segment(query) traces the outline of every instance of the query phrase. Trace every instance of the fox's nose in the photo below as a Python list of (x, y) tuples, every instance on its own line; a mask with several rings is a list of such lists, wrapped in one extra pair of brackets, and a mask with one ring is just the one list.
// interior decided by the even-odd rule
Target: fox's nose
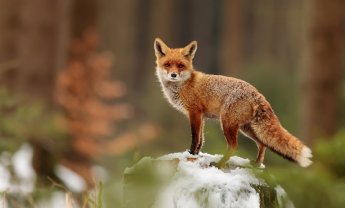
[(172, 78), (176, 78), (177, 76), (177, 74), (176, 73), (172, 73), (171, 76)]

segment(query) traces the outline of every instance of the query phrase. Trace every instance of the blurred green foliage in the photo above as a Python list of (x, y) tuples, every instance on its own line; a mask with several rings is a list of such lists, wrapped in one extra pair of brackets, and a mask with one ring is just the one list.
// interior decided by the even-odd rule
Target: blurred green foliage
[[(44, 102), (41, 102), (35, 99), (26, 97), (20, 94), (16, 94), (4, 88), (0, 88), (0, 155), (8, 157), (8, 162), (0, 161), (3, 168), (6, 167), (11, 175), (10, 178), (11, 187), (8, 189), (14, 189), (11, 191), (4, 191), (2, 195), (6, 200), (10, 208), (11, 207), (36, 207), (37, 203), (40, 199), (46, 199), (51, 197), (56, 192), (56, 188), (47, 186), (37, 186), (31, 194), (21, 193), (20, 188), (16, 188), (21, 181), (20, 177), (14, 170), (13, 157), (16, 152), (25, 144), (39, 143), (48, 144), (50, 153), (54, 156), (62, 155), (68, 145), (67, 136), (66, 137), (67, 132), (62, 120), (61, 114), (55, 110), (48, 109)], [(36, 181), (40, 180), (38, 177)]]
[(83, 202), (83, 206), (81, 207), (86, 207), (88, 206), (90, 208), (103, 208), (103, 182), (98, 182), (96, 186), (96, 188), (93, 192), (85, 194), (84, 197)]
[(344, 177), (343, 179), (345, 180), (345, 160), (341, 157), (344, 156), (345, 150), (345, 129), (341, 129), (334, 137), (335, 138), (326, 138), (320, 139), (314, 144), (315, 159), (314, 159), (317, 163), (319, 165), (328, 172), (332, 174), (332, 176), (337, 177)]
[(337, 208), (344, 207), (345, 203), (344, 192), (345, 194), (345, 164), (343, 158), (345, 147), (345, 128), (332, 138), (324, 138), (316, 141), (312, 148), (314, 157), (312, 166), (306, 169), (304, 169), (297, 167), (276, 166), (272, 168), (269, 168), (271, 174), (275, 176), (277, 183), (282, 185), (294, 202), (297, 207), (322, 207)]
[[(0, 151), (8, 151), (12, 152), (17, 150), (21, 145), (22, 143), (34, 140), (41, 140), (54, 139), (56, 144), (59, 146), (63, 146), (66, 144), (63, 140), (64, 136), (67, 132), (61, 120), (60, 114), (56, 112), (47, 109), (43, 102), (35, 101), (30, 100), (21, 95), (16, 95), (3, 88), (0, 88), (0, 136), (1, 140), (0, 145)], [(54, 149), (58, 149), (57, 145)]]

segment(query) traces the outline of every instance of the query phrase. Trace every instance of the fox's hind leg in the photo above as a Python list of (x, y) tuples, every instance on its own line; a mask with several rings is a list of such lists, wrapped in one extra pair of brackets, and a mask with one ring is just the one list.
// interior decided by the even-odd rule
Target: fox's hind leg
[(246, 136), (250, 138), (256, 142), (258, 148), (258, 152), (256, 162), (257, 165), (261, 165), (263, 163), (265, 154), (266, 147), (265, 146), (258, 138), (256, 134), (252, 128), (250, 124), (251, 123), (244, 124), (241, 128), (242, 133)]
[(225, 164), (229, 159), (232, 154), (236, 151), (238, 144), (237, 138), (238, 136), (239, 125), (237, 124), (230, 123), (227, 119), (221, 119), (221, 124), (223, 131), (225, 137), (227, 142), (228, 148), (226, 149), (228, 149), (226, 153), (222, 158), (216, 165), (219, 168), (221, 168), (225, 166)]
[(223, 132), (227, 142), (228, 148), (228, 150), (233, 152), (237, 149), (238, 143), (238, 141), (237, 137), (239, 128), (238, 125), (228, 126), (229, 125), (224, 125), (224, 121), (222, 124), (223, 128)]

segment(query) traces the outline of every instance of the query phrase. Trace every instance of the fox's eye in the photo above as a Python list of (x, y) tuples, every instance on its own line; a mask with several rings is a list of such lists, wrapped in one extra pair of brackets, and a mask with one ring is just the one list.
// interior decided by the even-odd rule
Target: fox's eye
[(165, 62), (164, 67), (168, 68), (172, 65), (170, 63), (166, 63)]
[(176, 66), (180, 69), (183, 69), (185, 66), (183, 64), (179, 64)]

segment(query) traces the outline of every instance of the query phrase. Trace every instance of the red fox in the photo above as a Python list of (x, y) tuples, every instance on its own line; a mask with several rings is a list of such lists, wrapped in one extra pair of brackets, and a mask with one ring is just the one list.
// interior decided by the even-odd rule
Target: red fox
[(156, 59), (156, 74), (161, 84), (162, 90), (166, 98), (173, 107), (185, 114), (189, 118), (192, 132), (192, 143), (189, 152), (194, 155), (198, 154), (203, 144), (203, 134), (204, 118), (210, 118), (219, 119), (222, 129), (228, 145), (229, 152), (233, 152), (237, 147), (237, 136), (239, 131), (256, 142), (258, 148), (258, 152), (256, 162), (259, 165), (263, 163), (265, 151), (266, 147), (285, 158), (298, 163), (301, 167), (307, 167), (313, 162), (309, 159), (313, 156), (311, 150), (295, 137), (283, 128), (269, 103), (261, 93), (254, 87), (245, 81), (235, 78), (218, 75), (210, 75), (195, 70), (192, 63), (197, 47), (197, 42), (193, 41), (183, 48), (169, 48), (161, 39), (156, 38), (154, 42), (154, 47)]

